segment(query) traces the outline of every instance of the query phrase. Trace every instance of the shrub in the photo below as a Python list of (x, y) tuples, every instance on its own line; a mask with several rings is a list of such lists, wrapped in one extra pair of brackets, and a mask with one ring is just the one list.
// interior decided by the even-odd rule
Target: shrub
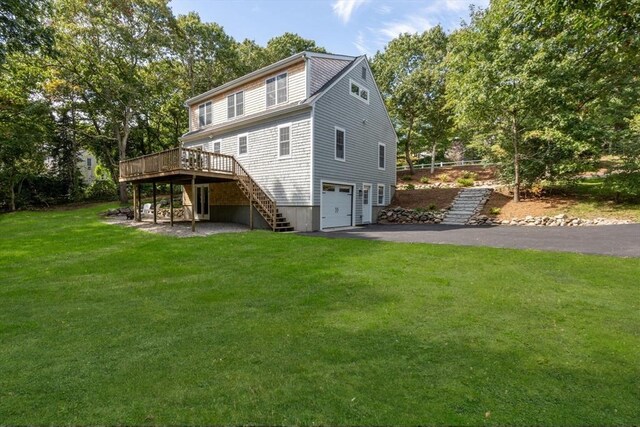
[(470, 178), (458, 178), (456, 181), (459, 186), (464, 187), (469, 187), (473, 186), (474, 182), (474, 180)]
[(420, 178), (420, 182), (424, 184), (428, 184), (429, 182), (429, 178), (427, 176), (423, 176)]
[(477, 174), (473, 172), (469, 171), (465, 171), (462, 175), (462, 178), (466, 179), (470, 179), (475, 181), (477, 178)]
[(413, 184), (407, 184), (406, 187), (407, 190), (413, 190), (415, 189), (415, 185)]
[(437, 206), (435, 204), (431, 203), (428, 207), (428, 210), (433, 211), (437, 210)]
[(400, 178), (404, 181), (411, 181), (413, 178), (413, 176), (411, 175), (404, 175)]
[(442, 182), (446, 182), (450, 181), (450, 178), (448, 174), (444, 173), (440, 174), (436, 177)]
[(85, 194), (85, 198), (88, 200), (112, 200), (116, 198), (118, 194), (118, 190), (115, 184), (110, 180), (97, 180), (86, 189)]
[(497, 207), (492, 207), (489, 212), (490, 214), (495, 216), (500, 214), (501, 210), (501, 208)]

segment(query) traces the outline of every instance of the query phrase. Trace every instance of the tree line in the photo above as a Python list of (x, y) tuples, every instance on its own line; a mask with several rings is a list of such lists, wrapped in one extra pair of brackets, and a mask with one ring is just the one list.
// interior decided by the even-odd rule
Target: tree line
[[(509, 0), (494, 0), (486, 10), (471, 8), (469, 22), (448, 35), (439, 25), (421, 34), (401, 34), (371, 59), (372, 69), (400, 138), (399, 153), (412, 169), (417, 153), (428, 152), (433, 160), (455, 143), (498, 164), (502, 177), (513, 184), (516, 201), (521, 189), (545, 180), (560, 180), (594, 168), (603, 154), (615, 154), (619, 159), (611, 183), (640, 194), (640, 83), (640, 3), (636, 1), (595, 0), (582, 2)], [(15, 210), (22, 206), (80, 199), (85, 193), (76, 167), (79, 148), (88, 148), (96, 155), (111, 191), (118, 185), (118, 160), (177, 146), (179, 137), (188, 129), (188, 117), (183, 104), (186, 99), (303, 50), (325, 52), (315, 42), (290, 33), (271, 39), (264, 47), (251, 40), (235, 41), (219, 24), (202, 22), (197, 13), (174, 16), (166, 0), (0, 0), (0, 208)], [(127, 200), (126, 186), (118, 186), (120, 200)]]

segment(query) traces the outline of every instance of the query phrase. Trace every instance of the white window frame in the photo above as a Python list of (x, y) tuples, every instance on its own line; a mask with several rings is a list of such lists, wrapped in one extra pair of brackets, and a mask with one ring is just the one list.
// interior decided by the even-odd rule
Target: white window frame
[[(244, 116), (245, 110), (246, 110), (245, 105), (245, 96), (244, 91), (239, 91), (234, 93), (227, 96), (226, 98), (227, 102), (226, 106), (227, 114), (227, 120), (230, 120), (235, 118)], [(239, 94), (242, 93), (243, 100), (242, 104), (243, 108), (242, 110), (242, 114), (237, 114), (237, 108), (238, 104), (237, 99), (237, 95)], [(229, 106), (228, 102), (230, 97), (233, 97), (233, 110), (234, 114), (233, 116), (229, 116)]]
[[(367, 104), (371, 103), (370, 102), (370, 92), (368, 88), (360, 83), (359, 83), (352, 79), (349, 79), (349, 85), (348, 89), (350, 94), (354, 97)], [(358, 87), (358, 94), (354, 93), (351, 89), (353, 84), (354, 85)], [(361, 98), (361, 94), (364, 90), (367, 94), (367, 99)]]
[[(383, 184), (377, 184), (376, 189), (376, 198), (377, 206), (384, 206), (385, 198), (385, 185)], [(382, 202), (380, 202), (380, 190), (382, 187)]]
[[(334, 126), (334, 159), (338, 161), (346, 162), (346, 133), (345, 129), (337, 126)], [(342, 131), (343, 135), (343, 158), (341, 158), (337, 157), (337, 131)]]
[[(277, 146), (278, 158), (281, 159), (291, 158), (292, 154), (292, 128), (291, 123), (285, 123), (287, 124), (282, 124), (277, 126), (277, 133), (276, 137), (277, 141)], [(289, 128), (289, 154), (286, 155), (282, 155), (281, 152), (280, 129), (283, 128)]]
[[(248, 155), (249, 151), (249, 137), (248, 139), (249, 134), (247, 133), (237, 134), (237, 148), (238, 156), (244, 156)], [(241, 154), (240, 149), (240, 140), (242, 137), (246, 137), (246, 152)]]
[[(386, 148), (386, 144), (381, 142), (378, 142), (377, 161), (379, 170), (386, 170), (386, 161), (387, 155), (386, 157), (387, 152)], [(380, 147), (383, 147), (384, 150), (383, 167), (380, 167)]]
[[(265, 80), (265, 102), (266, 108), (271, 108), (275, 107), (280, 104), (284, 104), (288, 102), (288, 91), (289, 87), (288, 80), (288, 72), (282, 72), (284, 73), (279, 73), (270, 77)], [(284, 74), (285, 90), (285, 98), (282, 102), (278, 102), (278, 77), (282, 76)], [(275, 90), (274, 93), (275, 97), (273, 106), (268, 104), (268, 95), (267, 88), (269, 80), (271, 80), (274, 79), (274, 86)]]
[[(212, 148), (214, 153), (221, 153), (221, 146), (222, 140), (220, 139), (213, 141), (213, 145)], [(217, 151), (216, 148), (216, 144), (217, 146)]]
[[(197, 112), (198, 110), (198, 128), (202, 128), (211, 125), (213, 122), (213, 103), (212, 101), (208, 101), (198, 105)], [(203, 111), (204, 121), (203, 119), (204, 124), (200, 124), (200, 108), (204, 107)], [(207, 124), (207, 107), (209, 107), (209, 121)]]

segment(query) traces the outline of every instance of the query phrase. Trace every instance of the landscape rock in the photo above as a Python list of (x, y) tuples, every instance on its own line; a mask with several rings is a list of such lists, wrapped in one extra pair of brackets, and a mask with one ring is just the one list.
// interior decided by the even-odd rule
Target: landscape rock
[(384, 209), (378, 214), (378, 223), (417, 224), (415, 223), (428, 224), (439, 223), (443, 220), (445, 210), (434, 210), (412, 209), (406, 209), (400, 207), (390, 208)]

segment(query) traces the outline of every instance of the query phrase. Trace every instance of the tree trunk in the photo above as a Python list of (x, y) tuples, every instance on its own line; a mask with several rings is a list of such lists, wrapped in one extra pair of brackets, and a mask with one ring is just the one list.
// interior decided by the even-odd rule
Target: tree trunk
[[(126, 149), (129, 135), (130, 131), (130, 122), (133, 112), (129, 107), (125, 107), (125, 111), (123, 123), (123, 132), (124, 133), (120, 134), (119, 125), (114, 125), (115, 136), (118, 144), (119, 160), (121, 161), (126, 159)], [(121, 203), (126, 204), (128, 201), (127, 187), (126, 183), (122, 182), (119, 185), (119, 199)]]
[(518, 134), (517, 130), (516, 117), (514, 113), (512, 123), (512, 132), (514, 151), (514, 195), (513, 202), (520, 202), (520, 178), (519, 147)]
[(430, 171), (431, 175), (433, 175), (435, 171), (435, 161), (436, 149), (437, 145), (435, 142), (432, 146), (431, 153), (431, 162)]
[(16, 211), (15, 197), (14, 184), (12, 181), (9, 186), (10, 188), (10, 210), (12, 211)]
[(409, 167), (410, 174), (412, 175), (415, 173), (413, 163), (411, 157), (411, 149), (410, 151), (413, 124), (413, 120), (411, 120), (409, 124), (409, 126), (405, 147), (405, 158), (407, 163)]

